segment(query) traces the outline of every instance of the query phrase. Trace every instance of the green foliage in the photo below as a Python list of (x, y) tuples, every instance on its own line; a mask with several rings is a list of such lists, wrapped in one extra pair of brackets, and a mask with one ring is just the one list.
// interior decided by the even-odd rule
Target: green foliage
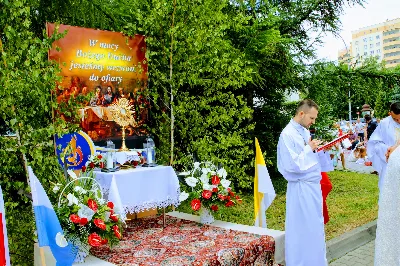
[(307, 97), (313, 99), (322, 107), (317, 122), (317, 127), (325, 127), (338, 119), (349, 120), (348, 107), (349, 99), (351, 102), (351, 109), (352, 119), (357, 118), (356, 111), (361, 112), (362, 107), (365, 103), (369, 104), (374, 111), (376, 117), (382, 118), (386, 116), (389, 109), (389, 106), (400, 83), (400, 72), (383, 68), (382, 65), (373, 60), (368, 60), (360, 68), (350, 69), (345, 65), (336, 65), (331, 62), (319, 62), (311, 66), (307, 73), (303, 78), (304, 86)]

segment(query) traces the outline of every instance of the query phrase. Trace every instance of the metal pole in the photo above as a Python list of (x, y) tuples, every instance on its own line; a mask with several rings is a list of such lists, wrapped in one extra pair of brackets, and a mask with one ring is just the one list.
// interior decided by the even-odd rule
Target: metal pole
[(349, 120), (350, 124), (352, 123), (351, 108), (351, 98), (350, 97), (351, 97), (350, 93), (350, 89), (349, 91)]

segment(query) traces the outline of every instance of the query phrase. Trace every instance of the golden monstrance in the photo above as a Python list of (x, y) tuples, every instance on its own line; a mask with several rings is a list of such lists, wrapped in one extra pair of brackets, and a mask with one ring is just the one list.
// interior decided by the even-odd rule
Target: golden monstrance
[(120, 98), (118, 101), (110, 106), (111, 108), (112, 117), (115, 122), (122, 127), (122, 145), (119, 151), (129, 151), (125, 144), (125, 128), (129, 125), (135, 127), (137, 123), (136, 122), (133, 115), (134, 111), (131, 110), (128, 99), (124, 98)]

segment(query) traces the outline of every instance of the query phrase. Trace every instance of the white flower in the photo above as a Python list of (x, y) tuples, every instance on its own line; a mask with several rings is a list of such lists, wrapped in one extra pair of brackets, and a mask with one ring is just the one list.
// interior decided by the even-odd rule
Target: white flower
[(67, 171), (69, 175), (72, 179), (77, 179), (77, 176), (74, 171), (70, 170)]
[(181, 192), (179, 196), (179, 200), (180, 202), (184, 201), (188, 198), (189, 194), (186, 192)]
[(68, 244), (68, 243), (64, 236), (61, 232), (59, 232), (56, 234), (55, 241), (56, 239), (56, 243), (59, 247), (63, 247), (62, 248), (67, 246)]
[(195, 162), (194, 165), (194, 169), (198, 169), (200, 166), (200, 162)]
[(211, 169), (209, 168), (203, 168), (201, 169), (203, 174), (207, 174), (207, 173), (211, 172)]
[(74, 189), (74, 191), (80, 193), (81, 194), (85, 194), (87, 191), (81, 187), (80, 186), (76, 186)]
[(227, 176), (227, 173), (225, 169), (223, 168), (222, 168), (218, 170), (217, 173), (218, 176), (223, 178), (224, 180)]
[(231, 183), (232, 182), (226, 179), (222, 179), (221, 181), (221, 185), (225, 188), (228, 188)]
[(79, 204), (79, 208), (78, 213), (77, 213), (80, 218), (87, 218), (87, 219), (89, 222), (92, 218), (95, 212), (87, 206), (82, 204)]
[(53, 193), (57, 193), (59, 191), (61, 184), (57, 183), (53, 188)]
[(208, 184), (203, 184), (203, 190), (210, 190), (211, 191), (213, 187), (212, 185)]
[(74, 204), (78, 205), (79, 201), (78, 203), (78, 199), (72, 194), (70, 192), (67, 196), (68, 202), (68, 206), (70, 206)]
[(195, 177), (191, 176), (187, 178), (185, 178), (186, 183), (191, 187), (195, 187), (198, 181)]
[(201, 182), (204, 184), (208, 184), (209, 183), (209, 179), (207, 173), (203, 173), (200, 178)]
[(107, 212), (109, 211), (105, 212), (105, 216), (104, 221), (107, 222), (109, 221), (109, 218), (111, 214), (111, 212)]
[(101, 205), (105, 203), (105, 200), (102, 198), (98, 198), (98, 203)]

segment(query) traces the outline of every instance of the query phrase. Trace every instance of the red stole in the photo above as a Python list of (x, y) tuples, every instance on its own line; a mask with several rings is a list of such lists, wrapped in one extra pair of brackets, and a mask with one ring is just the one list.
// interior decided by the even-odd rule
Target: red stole
[(320, 182), (321, 186), (323, 202), (323, 208), (324, 224), (326, 224), (329, 220), (328, 208), (326, 203), (326, 199), (328, 195), (332, 189), (332, 185), (326, 172), (321, 172), (321, 174), (322, 178)]

